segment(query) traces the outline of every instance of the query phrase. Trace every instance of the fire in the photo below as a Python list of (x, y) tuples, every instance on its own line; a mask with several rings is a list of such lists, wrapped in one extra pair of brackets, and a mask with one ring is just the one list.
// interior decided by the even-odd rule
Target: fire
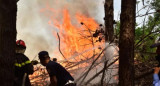
[[(35, 71), (34, 74), (29, 76), (30, 80), (31, 80), (32, 86), (38, 86), (36, 85), (41, 86), (46, 86), (47, 85), (49, 80), (49, 76), (46, 69), (41, 67), (36, 67), (38, 66), (34, 67)], [(43, 80), (43, 84), (42, 82)]]
[[(98, 55), (102, 48), (104, 48), (104, 41), (98, 42), (100, 41), (96, 41), (100, 38), (96, 37), (93, 37), (93, 35), (98, 28), (99, 28), (99, 24), (92, 18), (84, 15), (78, 12), (73, 16), (70, 15), (68, 10), (67, 9), (63, 9), (63, 11), (56, 10), (52, 8), (47, 7), (47, 9), (44, 9), (40, 11), (44, 13), (45, 13), (48, 18), (49, 16), (49, 20), (48, 23), (51, 27), (59, 29), (56, 31), (52, 29), (53, 35), (55, 37), (57, 37), (57, 41), (59, 41), (57, 36), (57, 32), (59, 34), (60, 38), (60, 48), (65, 58), (59, 53), (59, 49), (58, 48), (56, 49), (55, 47), (54, 55), (57, 56), (58, 60), (67, 60), (72, 63), (75, 63), (75, 64), (64, 63), (61, 65), (69, 65), (68, 68), (66, 66), (66, 69), (69, 69), (71, 67), (72, 70), (75, 70), (81, 67), (82, 68), (86, 67), (90, 65), (91, 61), (87, 63), (86, 59), (87, 60), (88, 60), (92, 59), (93, 56)], [(76, 63), (81, 62), (80, 64), (76, 65)], [(33, 75), (37, 76), (39, 75), (35, 74)], [(70, 73), (73, 75), (74, 75), (74, 73)], [(49, 11), (50, 12), (45, 12), (45, 11)], [(93, 60), (92, 61), (95, 59), (93, 57)], [(33, 79), (32, 81), (34, 81)], [(59, 17), (60, 16), (62, 17)], [(57, 45), (58, 47), (58, 44)], [(74, 66), (75, 65), (77, 66)]]
[[(78, 13), (72, 18), (71, 17), (69, 14), (69, 11), (66, 9), (64, 9), (63, 12), (63, 17), (62, 21), (57, 20), (57, 19), (52, 16), (50, 18), (50, 22), (49, 20), (48, 24), (57, 28), (58, 28), (61, 42), (61, 48), (62, 52), (67, 59), (68, 59), (74, 55), (78, 54), (90, 49), (91, 50), (83, 53), (84, 54), (79, 55), (75, 58), (70, 60), (71, 61), (77, 61), (84, 60), (89, 57), (90, 57), (94, 54), (100, 50), (96, 49), (92, 49), (95, 47), (101, 46), (102, 43), (96, 42), (97, 38), (95, 38), (94, 39), (93, 34), (99, 26), (96, 21), (92, 18), (86, 16), (82, 14)], [(55, 37), (56, 32), (54, 30), (53, 33)], [(60, 55), (56, 55), (59, 57), (64, 58)], [(73, 20), (74, 17), (77, 20)], [(55, 54), (57, 54), (56, 52)]]

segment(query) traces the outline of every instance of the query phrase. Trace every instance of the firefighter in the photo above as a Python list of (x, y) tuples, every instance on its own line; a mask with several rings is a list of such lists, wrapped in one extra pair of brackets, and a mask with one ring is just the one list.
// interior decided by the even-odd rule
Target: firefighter
[(67, 70), (62, 66), (56, 62), (55, 61), (51, 61), (49, 55), (47, 51), (42, 51), (37, 55), (39, 55), (40, 63), (44, 66), (46, 66), (46, 68), (49, 74), (50, 78), (50, 82), (51, 82), (49, 86), (76, 86), (75, 82), (74, 84), (74, 80), (73, 78)]
[(15, 64), (15, 73), (14, 86), (31, 86), (31, 84), (29, 78), (29, 74), (33, 74), (34, 70), (33, 71), (33, 66), (31, 62), (28, 57), (24, 55), (25, 49), (26, 51), (26, 46), (24, 41), (22, 40), (17, 40), (16, 43), (16, 58), (14, 66)]

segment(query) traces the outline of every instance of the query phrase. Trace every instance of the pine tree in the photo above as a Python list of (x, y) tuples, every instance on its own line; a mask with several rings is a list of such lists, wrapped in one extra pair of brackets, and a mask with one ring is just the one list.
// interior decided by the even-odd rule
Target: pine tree
[(16, 21), (17, 5), (17, 1), (15, 0), (0, 0), (0, 85), (3, 86), (13, 86), (14, 74), (14, 68), (15, 52), (15, 47), (16, 43), (15, 45), (16, 37)]

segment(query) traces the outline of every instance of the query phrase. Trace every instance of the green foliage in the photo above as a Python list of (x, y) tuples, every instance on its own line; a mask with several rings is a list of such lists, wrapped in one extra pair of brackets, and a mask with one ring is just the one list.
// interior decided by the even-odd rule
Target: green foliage
[(158, 30), (159, 30), (159, 23), (160, 25), (159, 21), (155, 21), (154, 17), (150, 16), (149, 18), (148, 16), (148, 23), (147, 21), (146, 25), (139, 27), (138, 26), (135, 30), (135, 51), (140, 53), (135, 53), (140, 55), (137, 56), (139, 57), (135, 57), (142, 60), (143, 61), (147, 60), (147, 58), (148, 60), (150, 56), (151, 58), (151, 54), (149, 53), (154, 53), (156, 49), (157, 48), (150, 48), (151, 45), (154, 44), (155, 40), (158, 36), (159, 33), (153, 33)]
[(150, 48), (151, 45), (154, 44), (154, 43), (156, 39), (156, 38), (160, 36), (159, 34), (160, 30), (160, 11), (157, 10), (160, 10), (160, 0), (153, 0), (151, 4), (150, 4), (152, 8), (152, 10), (156, 11), (158, 11), (151, 16), (148, 16), (148, 19), (146, 23), (140, 27), (136, 27), (135, 32), (135, 51), (136, 51), (140, 52), (138, 57), (135, 58), (139, 58), (143, 61), (144, 61), (150, 58), (151, 56), (152, 58), (151, 53), (155, 53), (156, 49), (157, 48)]
[(115, 33), (114, 31), (116, 37), (119, 38), (120, 28), (120, 21), (117, 21), (116, 25), (115, 26), (115, 31), (114, 29)]
[[(153, 1), (151, 2), (153, 3), (146, 2), (147, 4), (151, 4), (150, 5), (154, 11), (156, 11), (158, 12), (154, 13), (152, 16), (148, 16), (148, 18), (145, 24), (144, 24), (140, 26), (137, 26), (136, 24), (135, 35), (135, 50), (136, 54), (135, 52), (136, 56), (135, 54), (136, 57), (134, 58), (139, 59), (142, 61), (144, 61), (150, 58), (153, 58), (151, 57), (157, 55), (155, 54), (155, 55), (151, 53), (155, 53), (156, 50), (156, 48), (150, 48), (151, 45), (155, 43), (156, 38), (160, 36), (159, 34), (160, 30), (160, 4), (160, 0), (155, 0)], [(120, 22), (117, 22), (116, 26), (115, 27), (115, 34), (119, 39), (120, 26)], [(138, 1), (137, 4), (139, 3)], [(159, 10), (159, 11), (158, 11), (156, 10)]]
[[(137, 55), (135, 55), (136, 57), (134, 58), (141, 60), (141, 61), (145, 61), (151, 57), (150, 53), (154, 53), (156, 49), (157, 48), (150, 48), (151, 45), (154, 44), (155, 40), (159, 35), (159, 33), (151, 33), (158, 30), (160, 30), (160, 25), (159, 27), (160, 21), (155, 21), (154, 17), (155, 18), (156, 17), (150, 16), (149, 15), (147, 23), (143, 26), (137, 27), (139, 26), (136, 26), (135, 33), (135, 51)], [(116, 26), (115, 27), (115, 32), (117, 37), (119, 37), (120, 27), (120, 22), (117, 22)]]
[(157, 10), (160, 8), (160, 0), (153, 0), (152, 4), (151, 2), (152, 9)]

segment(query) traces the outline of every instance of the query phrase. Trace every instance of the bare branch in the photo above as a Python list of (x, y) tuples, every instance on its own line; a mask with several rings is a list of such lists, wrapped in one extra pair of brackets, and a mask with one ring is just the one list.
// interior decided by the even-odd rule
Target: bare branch
[(60, 37), (58, 33), (57, 34), (59, 41), (59, 51), (64, 58), (66, 60), (67, 60), (65, 56), (63, 54), (60, 48)]
[(108, 65), (107, 65), (106, 69), (104, 69), (104, 68), (92, 77), (87, 81), (86, 81), (85, 85), (87, 85), (89, 83), (100, 74), (105, 70), (116, 62), (116, 60), (117, 62), (119, 58), (118, 58), (113, 61), (113, 62)]

